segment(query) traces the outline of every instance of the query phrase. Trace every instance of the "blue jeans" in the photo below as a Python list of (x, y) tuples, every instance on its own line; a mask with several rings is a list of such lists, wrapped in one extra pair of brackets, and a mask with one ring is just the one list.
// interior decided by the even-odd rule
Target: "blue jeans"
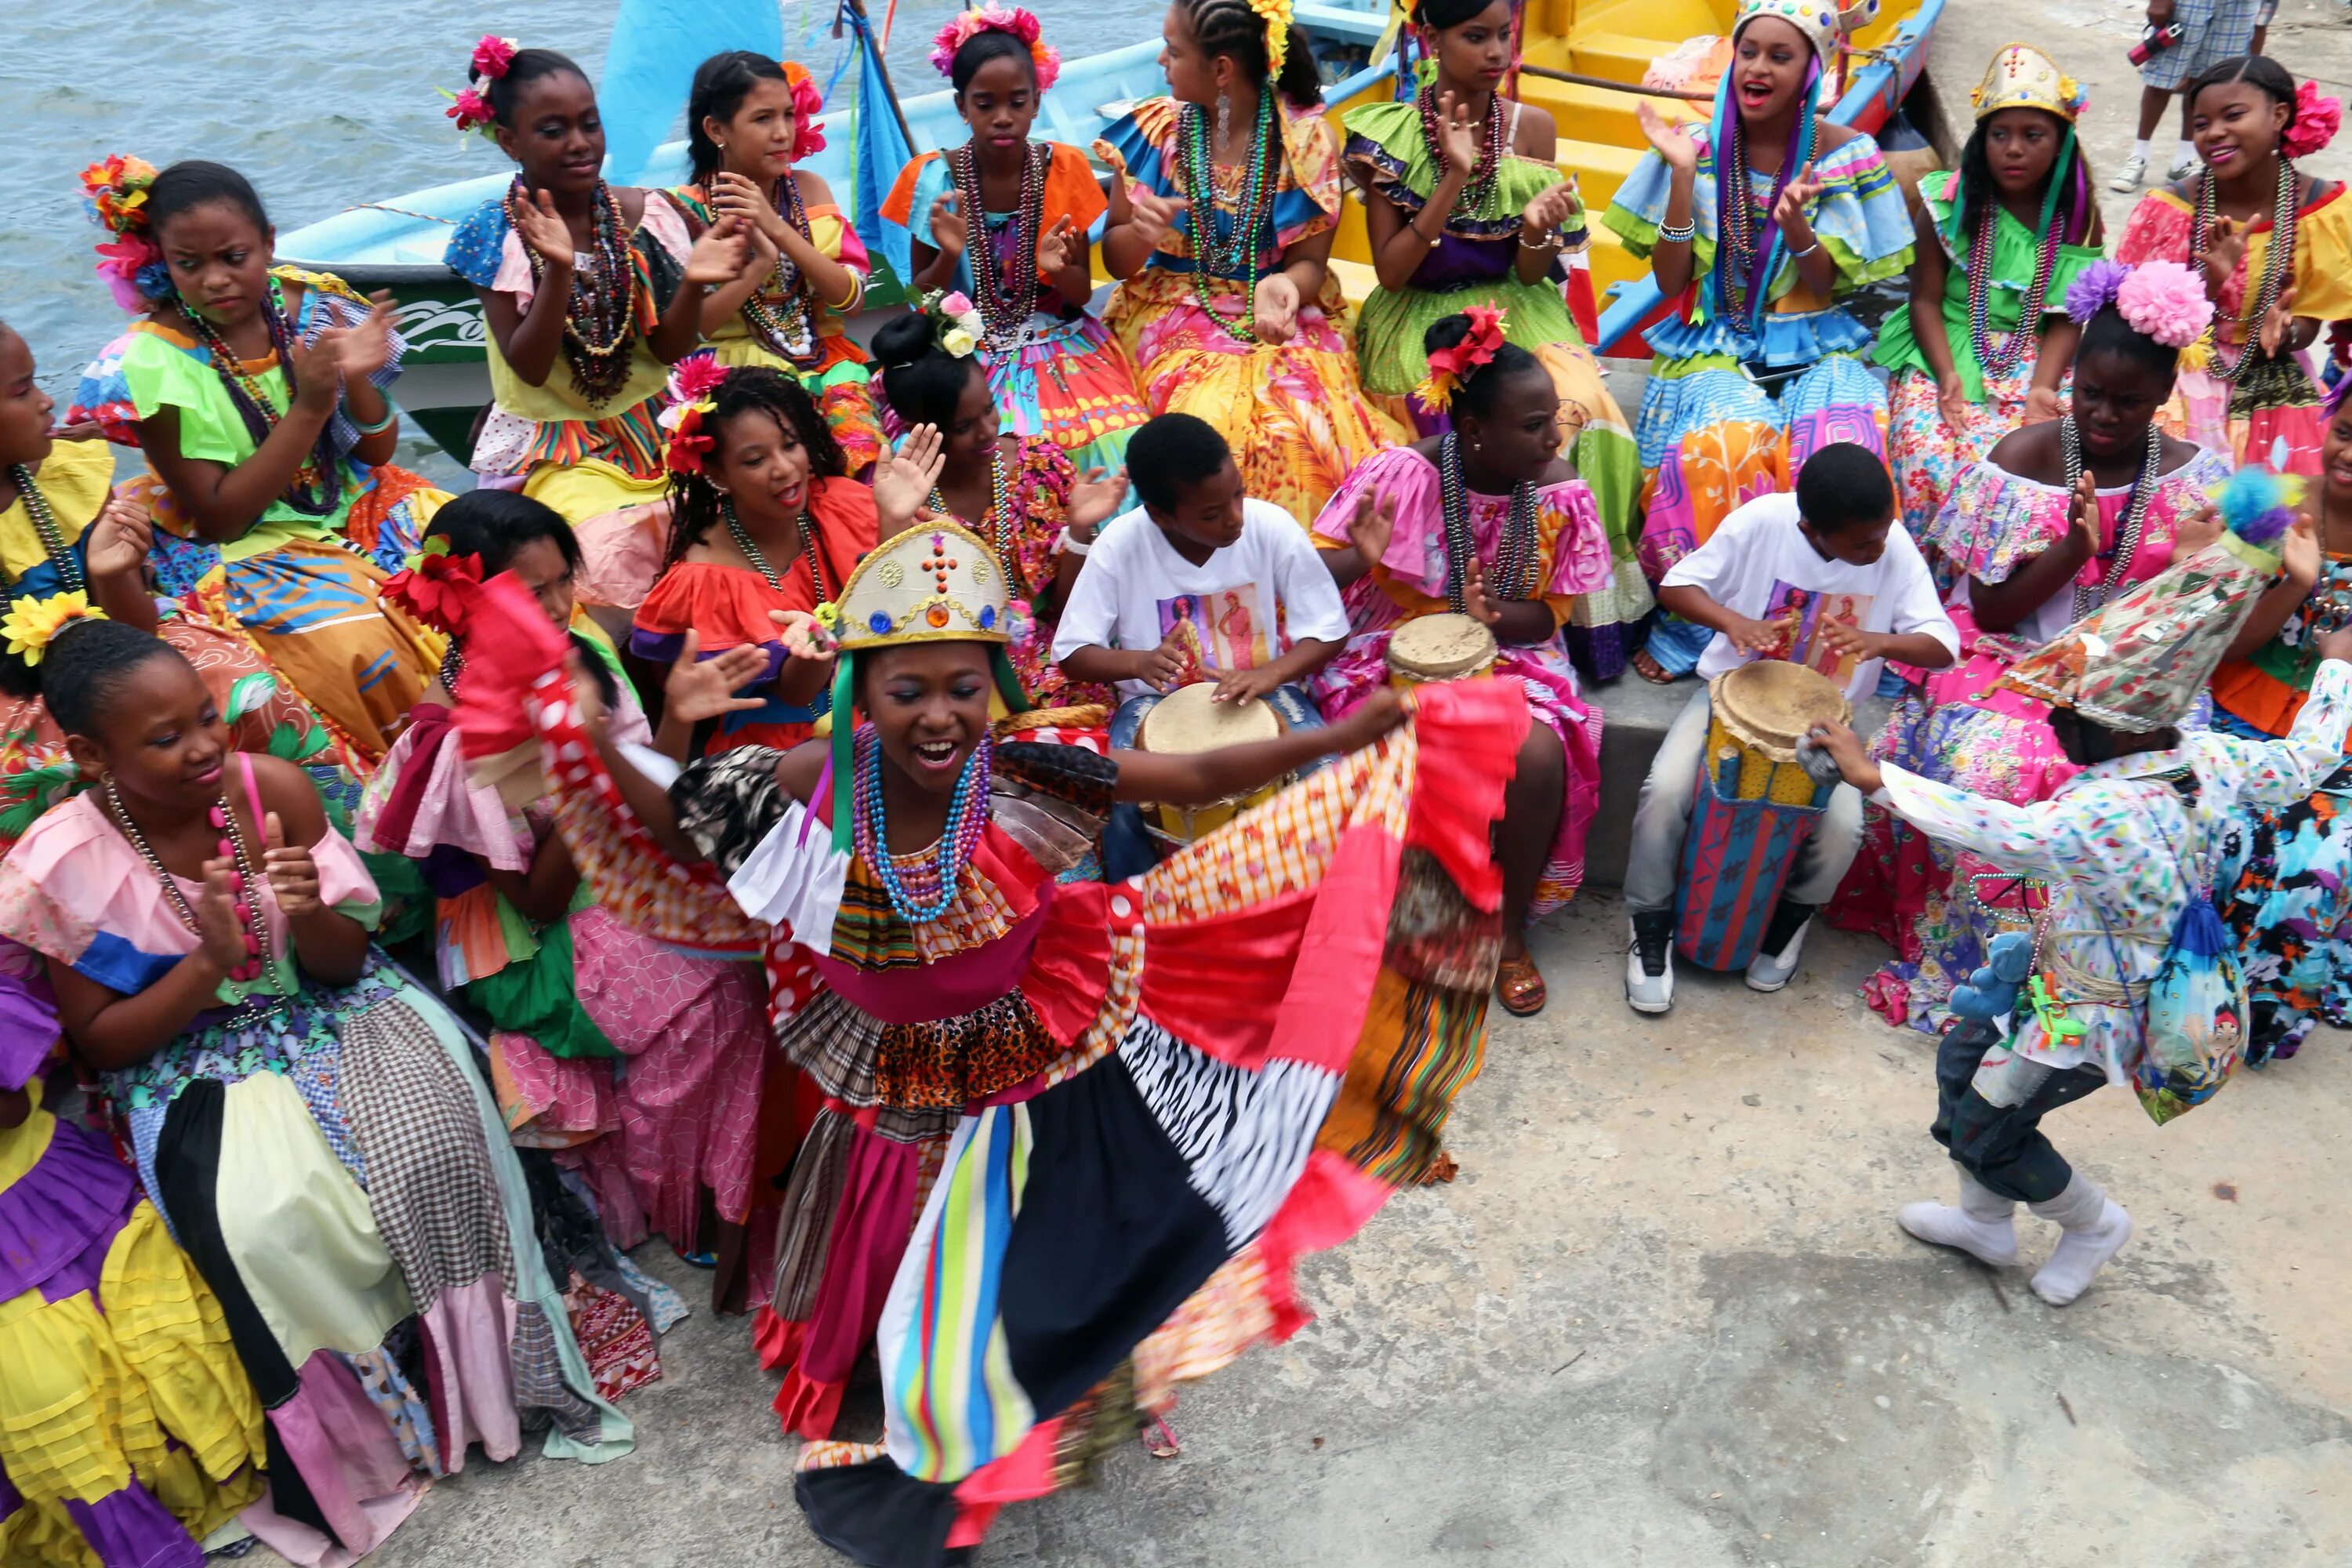
[[(1114, 805), (1105, 826), (1102, 843), (1103, 868), (1107, 879), (1119, 879), (1149, 870), (1163, 858), (1162, 847), (1147, 832), (1139, 807), (1130, 802)], [(1292, 730), (1325, 728), (1319, 710), (1302, 686), (1293, 683), (1280, 687), (1264, 698)], [(1149, 694), (1126, 700), (1117, 709), (1108, 726), (1109, 742), (1114, 750), (1133, 749), (1146, 715), (1163, 700), (1163, 694)], [(1327, 764), (1328, 758), (1319, 758), (1299, 769), (1301, 777)]]

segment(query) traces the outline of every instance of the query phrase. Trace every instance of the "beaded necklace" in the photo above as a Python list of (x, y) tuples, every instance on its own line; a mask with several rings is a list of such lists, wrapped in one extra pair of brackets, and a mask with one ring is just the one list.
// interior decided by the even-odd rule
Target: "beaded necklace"
[[(6, 471), (10, 481), (15, 485), (48, 561), (56, 567), (65, 592), (83, 592), (87, 586), (80, 563), (65, 541), (54, 513), (37, 483), (32, 470), (25, 465), (11, 465)], [(12, 599), (16, 583), (0, 565), (0, 608), (5, 608)]]
[[(721, 499), (723, 520), (737, 548), (775, 592), (782, 593), (782, 580), (740, 521), (730, 496)], [(816, 543), (814, 519), (804, 510), (797, 521), (803, 552), (820, 604), (834, 598), (833, 591), (828, 587)]]
[[(992, 447), (990, 457), (991, 512), (974, 530), (992, 541), (1009, 586), (1017, 589), (1025, 588), (1025, 580), (1018, 566), (1013, 531), (1014, 521), (1009, 496), (1009, 481), (1002, 445)], [(943, 489), (936, 482), (927, 501), (933, 513), (954, 518), (959, 522), (972, 521), (957, 514), (945, 500)]]
[(2054, 220), (2063, 169), (2053, 164), (2039, 220), (2035, 272), (2021, 304), (2017, 325), (1996, 343), (1990, 323), (1990, 302), (1994, 248), (2000, 215), (2000, 202), (1988, 196), (1971, 240), (1968, 274), (1969, 319), (1971, 346), (1985, 376), (2004, 375), (2017, 365), (2044, 311), (2059, 249), (2060, 231)]
[(911, 926), (940, 920), (954, 901), (962, 873), (969, 865), (989, 819), (988, 791), (992, 763), (992, 739), (984, 736), (967, 761), (957, 782), (941, 836), (930, 851), (929, 866), (921, 866), (919, 855), (904, 858), (916, 863), (904, 871), (889, 850), (882, 779), (883, 759), (876, 732), (870, 723), (857, 730), (852, 809), (856, 849), (880, 879), (892, 910)]
[[(592, 407), (599, 407), (619, 393), (629, 378), (638, 284), (626, 237), (621, 231), (619, 204), (608, 186), (600, 180), (591, 197), (592, 236), (588, 251), (575, 255), (567, 305), (562, 349), (575, 387)], [(526, 245), (525, 248), (536, 291), (543, 282), (546, 260)], [(509, 224), (514, 220), (516, 204), (525, 198), (520, 178), (506, 196)]]
[[(818, 356), (815, 306), (807, 279), (780, 247), (768, 280), (748, 296), (740, 310), (753, 338), (777, 354), (805, 369), (814, 365)], [(788, 171), (777, 186), (774, 206), (778, 216), (814, 245), (812, 226), (795, 180)]]
[[(257, 377), (248, 374), (215, 325), (183, 300), (178, 306), (195, 340), (205, 350), (257, 450), (284, 416)], [(342, 496), (330, 419), (322, 427), (312, 450), (279, 500), (289, 509), (307, 517), (331, 516)], [(260, 312), (290, 405), (299, 387), (291, 351), (293, 336), (278, 279), (272, 278)]]
[[(2240, 341), (2234, 360), (2221, 341), (2218, 318), (2207, 331), (2214, 371), (2226, 384), (2238, 384), (2261, 358), (2259, 324), (2276, 307), (2293, 263), (2297, 225), (2296, 198), (2300, 178), (2291, 161), (2281, 153), (2273, 209), (2273, 229), (2259, 285), (2245, 295), (2242, 311), (2237, 319)], [(2191, 258), (2204, 257), (2218, 210), (2217, 184), (2210, 171), (2200, 176), (2190, 248)]]
[[(1275, 183), (1270, 170), (1277, 149), (1271, 140), (1274, 89), (1269, 82), (1260, 92), (1244, 189), (1228, 230), (1215, 199), (1214, 172), (1206, 112), (1197, 104), (1181, 106), (1179, 174), (1192, 218), (1193, 289), (1199, 307), (1215, 324), (1238, 342), (1255, 342), (1254, 298), (1260, 273), (1258, 236), (1271, 217)], [(1241, 317), (1227, 317), (1215, 305), (1215, 280), (1224, 277), (1244, 284), (1244, 308)]]
[[(1504, 120), (1500, 94), (1490, 94), (1481, 130), (1481, 149), (1473, 171), (1454, 205), (1454, 211), (1474, 216), (1482, 211), (1492, 194), (1504, 154)], [(1445, 169), (1437, 89), (1434, 79), (1419, 89), (1416, 100), (1424, 146), (1441, 178)]]
[[(229, 970), (228, 979), (248, 984), (263, 977), (268, 943), (266, 927), (250, 891), (261, 876), (241, 826), (237, 824), (225, 795), (209, 810), (209, 824), (224, 836), (218, 840), (217, 858), (234, 864), (231, 887), (236, 914), (246, 933), (247, 960)], [(110, 773), (102, 780), (110, 814), (138, 853), (157, 878), (180, 921), (201, 941), (205, 934), (200, 918), (127, 810)], [(273, 978), (269, 989), (277, 994), (281, 989)]]
[(1816, 132), (1811, 114), (1801, 112), (1797, 134), (1785, 151), (1759, 219), (1750, 184), (1744, 126), (1736, 110), (1727, 116), (1726, 159), (1717, 171), (1719, 245), (1716, 260), (1717, 286), (1727, 313), (1752, 318), (1765, 304), (1780, 243), (1777, 210), (1791, 174), (1812, 162)]
[[(1458, 434), (1450, 431), (1442, 437), (1438, 466), (1448, 568), (1447, 598), (1454, 613), (1467, 613), (1465, 587), (1468, 568), (1476, 552), (1468, 516), (1468, 491), (1463, 477)], [(1496, 599), (1522, 600), (1534, 596), (1536, 510), (1533, 484), (1522, 479), (1512, 487), (1507, 521), (1498, 543), (1495, 564), (1487, 578)]]
[(975, 151), (970, 143), (947, 156), (961, 210), (979, 246), (967, 245), (965, 255), (971, 269), (985, 338), (992, 349), (1011, 348), (1036, 310), (1041, 288), (1035, 260), (1043, 221), (1045, 175), (1052, 149), (1031, 144), (1024, 146), (1018, 205), (1013, 218), (1011, 259), (1000, 266), (987, 223)]
[[(2146, 515), (2159, 485), (2163, 437), (2160, 429), (2152, 423), (2148, 429), (2147, 451), (2143, 465), (2131, 488), (2110, 567), (2095, 586), (2075, 583), (2072, 597), (2073, 618), (2077, 619), (2103, 604), (2128, 572), (2142, 538)], [(2071, 414), (2061, 420), (2062, 446), (2065, 468), (2065, 491), (2069, 499), (2076, 492), (2084, 469), (2079, 429)]]

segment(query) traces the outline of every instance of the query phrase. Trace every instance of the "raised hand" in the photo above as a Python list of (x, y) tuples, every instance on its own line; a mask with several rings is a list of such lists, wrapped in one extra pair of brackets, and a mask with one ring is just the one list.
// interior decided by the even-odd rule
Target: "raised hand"
[(1465, 570), (1463, 592), (1465, 612), (1491, 630), (1498, 629), (1502, 617), (1502, 608), (1489, 595), (1484, 578), (1483, 564), (1475, 557), (1470, 560)]
[(264, 824), (264, 874), (283, 913), (290, 920), (320, 910), (318, 871), (308, 847), (289, 844), (279, 816), (273, 812), (266, 814)]
[(756, 645), (739, 645), (706, 659), (698, 658), (698, 635), (690, 627), (686, 633), (677, 658), (665, 679), (665, 712), (689, 725), (726, 714), (761, 708), (766, 700), (758, 697), (740, 698), (733, 694), (759, 678), (767, 663), (765, 653)]
[(1260, 342), (1273, 345), (1287, 342), (1294, 335), (1301, 303), (1297, 283), (1286, 273), (1278, 271), (1259, 279), (1254, 298), (1254, 330)]
[(1680, 174), (1696, 172), (1699, 151), (1694, 122), (1668, 121), (1645, 99), (1635, 106), (1635, 115), (1641, 130), (1652, 146), (1670, 167)]
[(1359, 559), (1367, 569), (1381, 563), (1391, 540), (1396, 514), (1396, 502), (1393, 496), (1383, 496), (1376, 505), (1372, 495), (1367, 493), (1360, 496), (1355, 510), (1347, 525), (1347, 536), (1359, 553)]
[(523, 244), (547, 264), (568, 268), (572, 266), (576, 247), (569, 226), (556, 212), (551, 194), (543, 190), (533, 193), (531, 200), (515, 204), (512, 221), (516, 233)]
[(961, 257), (969, 246), (970, 223), (959, 211), (955, 194), (951, 192), (943, 195), (935, 200), (930, 208), (931, 240), (936, 249), (950, 257)]
[(2304, 512), (2289, 529), (2282, 542), (2282, 563), (2286, 578), (2306, 591), (2317, 584), (2322, 567), (2323, 554), (2312, 516)]
[(877, 510), (885, 526), (884, 537), (912, 524), (934, 488), (944, 461), (943, 442), (936, 426), (924, 423), (914, 426), (897, 451), (886, 449), (873, 473), (872, 487)]
[(370, 313), (358, 325), (345, 330), (337, 343), (337, 368), (346, 380), (362, 380), (383, 370), (391, 360), (391, 329), (396, 307), (389, 290), (378, 290), (372, 294)]
[(247, 950), (247, 931), (236, 913), (231, 879), (236, 870), (234, 861), (223, 858), (205, 860), (203, 870), (203, 886), (196, 906), (201, 953), (225, 974), (243, 966), (250, 956)]
[(1189, 200), (1181, 197), (1163, 197), (1146, 190), (1134, 188), (1129, 196), (1134, 229), (1156, 249), (1171, 231), (1177, 217), (1189, 208)]
[(1066, 510), (1066, 521), (1073, 527), (1091, 530), (1119, 512), (1129, 488), (1123, 467), (1114, 470), (1093, 468), (1074, 483)]
[(1821, 195), (1825, 186), (1816, 176), (1815, 164), (1809, 163), (1784, 189), (1773, 214), (1784, 230), (1803, 226), (1810, 235), (1810, 226), (1805, 217), (1806, 207)]
[(117, 496), (109, 499), (85, 537), (86, 573), (90, 579), (139, 574), (152, 540), (151, 515), (143, 509)]
[(1475, 171), (1482, 151), (1479, 133), (1481, 127), (1471, 120), (1466, 104), (1459, 102), (1448, 90), (1439, 95), (1439, 149), (1444, 174), (1468, 176)]
[(2297, 291), (2290, 280), (2283, 289), (2272, 310), (2265, 313), (2259, 329), (2260, 346), (2265, 357), (2275, 356), (2289, 338), (2294, 327), (2294, 315), (2292, 307)]
[(1084, 261), (1087, 250), (1087, 241), (1067, 216), (1060, 219), (1039, 240), (1037, 251), (1037, 267), (1042, 273), (1055, 273)]
[(2100, 507), (2095, 480), (2092, 475), (2086, 472), (2080, 477), (2069, 503), (2068, 519), (2070, 536), (2086, 558), (2096, 556), (2101, 542), (2102, 525)]
[(746, 237), (746, 221), (733, 216), (722, 217), (694, 242), (686, 263), (684, 281), (709, 289), (722, 286), (740, 277), (751, 261), (751, 250)]
[(2210, 289), (2218, 290), (2235, 272), (2245, 257), (2248, 240), (2248, 226), (2237, 220), (2217, 215), (2207, 234), (2207, 246), (2202, 253), (2192, 256), (2191, 260), (2204, 268)]

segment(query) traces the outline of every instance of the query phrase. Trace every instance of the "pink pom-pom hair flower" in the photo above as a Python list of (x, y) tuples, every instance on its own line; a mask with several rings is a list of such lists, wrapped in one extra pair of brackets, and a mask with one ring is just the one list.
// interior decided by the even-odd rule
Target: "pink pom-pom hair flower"
[(2132, 268), (2116, 289), (2115, 302), (2119, 313), (2133, 330), (2166, 347), (2180, 350), (2200, 340), (2212, 321), (2213, 308), (2200, 274), (2181, 263), (2157, 259)]
[(474, 88), (468, 87), (452, 95), (449, 106), (445, 111), (446, 117), (451, 120), (460, 133), (469, 133), (478, 131), (487, 131), (494, 122), (494, 112), (486, 100)]
[(2342, 100), (2323, 93), (2315, 83), (2306, 78), (2297, 88), (2294, 117), (2281, 141), (2281, 153), (2291, 159), (2300, 159), (2316, 153), (2330, 144), (2340, 129), (2343, 116)]
[(1030, 53), (1037, 89), (1041, 92), (1050, 88), (1058, 76), (1061, 58), (1058, 50), (1042, 41), (1042, 25), (1034, 14), (1020, 6), (984, 5), (956, 14), (936, 35), (929, 59), (941, 77), (951, 75), (954, 58), (962, 46), (983, 32), (1003, 32), (1025, 47)]
[(472, 71), (483, 79), (496, 79), (505, 75), (519, 49), (516, 39), (486, 35), (478, 43), (472, 52), (469, 62)]

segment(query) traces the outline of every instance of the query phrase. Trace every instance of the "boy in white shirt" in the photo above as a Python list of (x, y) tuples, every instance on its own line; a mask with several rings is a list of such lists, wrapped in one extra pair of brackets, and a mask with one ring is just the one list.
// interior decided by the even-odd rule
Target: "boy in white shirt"
[[(1342, 650), (1349, 629), (1337, 585), (1304, 526), (1276, 504), (1247, 498), (1229, 446), (1213, 426), (1190, 415), (1167, 413), (1137, 429), (1126, 451), (1127, 474), (1142, 505), (1106, 523), (1091, 546), (1057, 625), (1055, 659), (1072, 681), (1112, 685), (1122, 699), (1109, 727), (1113, 747), (1131, 747), (1146, 714), (1167, 693), (1192, 680), (1213, 680), (1220, 701), (1267, 700), (1293, 729), (1320, 727), (1322, 720), (1304, 683)], [(1141, 836), (1132, 806), (1119, 809), (1106, 842), (1106, 869), (1116, 877), (1144, 868), (1127, 862)]]
[[(1849, 698), (1872, 692), (1886, 658), (1927, 668), (1943, 668), (1958, 654), (1958, 632), (1941, 606), (1929, 569), (1897, 519), (1895, 492), (1883, 461), (1860, 445), (1838, 442), (1817, 450), (1800, 473), (1795, 493), (1760, 497), (1727, 516), (1706, 542), (1669, 570), (1656, 595), (1661, 608), (1717, 632), (1696, 667), (1702, 683), (1755, 658), (1787, 658), (1843, 679)], [(1633, 927), (1626, 973), (1627, 1001), (1636, 1011), (1662, 1015), (1673, 1005), (1672, 942), (1682, 859), (1711, 716), (1709, 690), (1703, 683), (1662, 741), (1636, 806), (1624, 892)], [(1835, 791), (1801, 851), (1745, 979), (1756, 991), (1777, 992), (1790, 982), (1812, 910), (1834, 893), (1859, 846), (1863, 800), (1843, 784)]]

